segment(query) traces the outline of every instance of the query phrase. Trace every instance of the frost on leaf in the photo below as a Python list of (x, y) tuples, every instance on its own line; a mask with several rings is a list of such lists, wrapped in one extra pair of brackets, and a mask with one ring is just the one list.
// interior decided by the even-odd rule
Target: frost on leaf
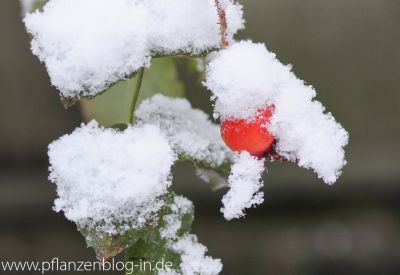
[(263, 185), (262, 178), (262, 174), (264, 171), (264, 160), (255, 158), (245, 151), (235, 155), (234, 162), (232, 166), (231, 173), (228, 179), (228, 184), (230, 189), (227, 194), (225, 194), (222, 200), (223, 206), (221, 210), (227, 220), (230, 220), (234, 218), (239, 218), (245, 215), (244, 210), (253, 206), (261, 204), (264, 200), (264, 194), (260, 190)]
[(160, 95), (156, 95), (151, 98), (144, 101), (135, 112), (135, 116), (139, 125), (144, 124), (153, 124), (158, 126), (165, 135), (176, 153), (184, 159), (189, 159), (202, 164), (208, 168), (222, 169), (225, 170), (231, 158), (231, 153), (224, 143), (220, 135), (219, 127), (211, 122), (208, 117), (203, 111), (192, 108), (189, 102), (185, 99), (176, 99), (167, 97)]
[[(156, 0), (50, 0), (45, 6), (42, 12), (37, 12), (27, 15), (24, 20), (27, 30), (34, 36), (31, 45), (32, 51), (46, 66), (53, 85), (59, 89), (63, 97), (93, 97), (119, 80), (131, 75), (140, 68), (150, 66), (151, 55), (161, 55), (177, 53), (195, 54), (220, 47), (220, 41), (218, 19), (214, 0), (176, 0), (172, 1)], [(243, 26), (241, 6), (234, 3), (230, 0), (223, 0), (227, 12), (229, 39)]]
[(153, 125), (144, 125), (140, 127), (128, 127), (123, 133), (112, 129), (99, 128), (97, 122), (93, 121), (76, 129), (73, 133), (66, 135), (49, 145), (50, 171), (49, 179), (56, 184), (58, 197), (55, 201), (54, 210), (64, 212), (67, 218), (86, 230), (94, 230), (99, 233), (112, 235), (124, 233), (127, 229), (139, 229), (147, 224), (156, 222), (157, 218), (156, 212), (160, 210), (164, 203), (161, 197), (167, 190), (171, 183), (170, 172), (176, 157), (167, 141), (162, 135), (157, 127)]
[(276, 152), (290, 161), (296, 161), (301, 167), (311, 168), (327, 183), (335, 182), (346, 162), (344, 158), (344, 147), (348, 142), (348, 134), (330, 113), (326, 113), (322, 104), (314, 99), (316, 93), (314, 89), (297, 78), (291, 70), (291, 65), (284, 65), (277, 60), (275, 54), (269, 52), (263, 44), (256, 44), (249, 41), (243, 41), (234, 44), (225, 50), (220, 51), (210, 63), (207, 68), (205, 85), (212, 91), (212, 98), (215, 102), (215, 116), (223, 119), (228, 118), (240, 118), (249, 119), (256, 113), (258, 109), (273, 105), (275, 109), (267, 129), (276, 137)]

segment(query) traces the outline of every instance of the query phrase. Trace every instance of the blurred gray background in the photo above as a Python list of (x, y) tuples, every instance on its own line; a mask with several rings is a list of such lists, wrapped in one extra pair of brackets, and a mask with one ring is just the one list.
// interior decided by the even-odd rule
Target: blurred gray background
[[(266, 202), (260, 207), (250, 210), (245, 220), (226, 222), (219, 212), (220, 200), (225, 191), (211, 192), (208, 187), (197, 180), (190, 164), (178, 164), (174, 173), (177, 191), (195, 201), (196, 218), (193, 228), (202, 243), (206, 244), (211, 255), (222, 259), (224, 266), (223, 274), (313, 275), (400, 274), (400, 122), (400, 84), (400, 0), (243, 0), (247, 29), (237, 37), (266, 43), (282, 62), (293, 64), (295, 73), (317, 89), (318, 97), (350, 133), (350, 143), (346, 150), (348, 163), (338, 183), (332, 187), (325, 185), (310, 172), (291, 165), (276, 163), (270, 164), (265, 179)], [(93, 260), (95, 256), (73, 225), (62, 216), (52, 211), (52, 202), (55, 197), (54, 186), (47, 181), (47, 144), (79, 125), (82, 120), (79, 108), (74, 107), (66, 111), (59, 103), (57, 91), (51, 88), (45, 69), (29, 51), (29, 39), (21, 22), (19, 2), (15, 0), (0, 0), (0, 260), (46, 260), (56, 257), (67, 260)], [(187, 94), (194, 106), (210, 112), (209, 95), (199, 84), (189, 85), (191, 78), (186, 76)]]

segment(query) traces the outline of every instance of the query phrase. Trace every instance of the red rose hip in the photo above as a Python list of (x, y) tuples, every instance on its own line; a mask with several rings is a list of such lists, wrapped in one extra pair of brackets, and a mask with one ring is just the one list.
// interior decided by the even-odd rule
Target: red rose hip
[(275, 139), (273, 135), (268, 131), (267, 127), (270, 121), (274, 108), (269, 106), (264, 109), (259, 109), (255, 118), (251, 120), (239, 119), (227, 119), (222, 121), (221, 126), (221, 136), (228, 147), (237, 152), (246, 151), (255, 157), (262, 158), (266, 152), (270, 149)]

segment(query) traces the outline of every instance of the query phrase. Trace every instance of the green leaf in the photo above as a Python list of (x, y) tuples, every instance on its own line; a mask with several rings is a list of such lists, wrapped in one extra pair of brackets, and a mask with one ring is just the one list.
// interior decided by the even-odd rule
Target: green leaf
[(196, 236), (190, 233), (194, 217), (193, 204), (183, 197), (177, 195), (171, 191), (163, 196), (164, 205), (158, 213), (158, 219), (149, 221), (147, 225), (140, 229), (129, 229), (121, 235), (110, 235), (106, 233), (99, 232), (95, 227), (90, 229), (86, 228), (77, 228), (86, 238), (88, 246), (93, 247), (99, 259), (103, 259), (107, 260), (125, 250), (125, 262), (135, 270), (126, 270), (126, 274), (144, 274), (155, 275), (159, 273), (156, 269), (148, 270), (143, 270), (143, 262), (150, 262), (152, 267), (157, 263), (163, 262), (164, 264), (168, 263), (168, 268), (176, 272), (175, 274), (182, 274), (182, 264), (187, 265), (188, 261), (183, 258), (187, 253), (187, 249), (181, 247), (180, 242), (184, 241), (186, 245), (188, 238), (194, 247), (200, 245), (197, 240)]
[(110, 127), (116, 130), (123, 131), (128, 128), (128, 124), (124, 123), (118, 123), (114, 124)]
[(130, 261), (138, 261), (142, 260), (157, 261), (163, 259), (170, 261), (179, 266), (180, 259), (178, 254), (170, 249), (167, 244), (168, 240), (161, 236), (161, 230), (168, 225), (164, 218), (167, 215), (174, 214), (181, 224), (176, 237), (181, 237), (185, 234), (190, 232), (192, 223), (194, 218), (193, 207), (187, 211), (182, 213), (176, 213), (174, 206), (176, 196), (172, 191), (163, 197), (165, 204), (158, 214), (158, 222), (151, 221), (144, 227), (140, 229), (130, 229), (121, 235), (112, 235), (103, 232), (99, 232), (96, 228), (78, 227), (78, 231), (86, 238), (87, 244), (93, 248), (96, 254), (99, 259), (109, 259), (113, 257), (126, 249), (126, 258)]
[(99, 260), (103, 259), (107, 260), (113, 257), (123, 251), (128, 246), (136, 243), (141, 238), (146, 235), (146, 230), (142, 229), (141, 230), (135, 229), (131, 229), (125, 232), (124, 235), (111, 235), (106, 233), (100, 232), (93, 228), (84, 228), (78, 226), (78, 230), (85, 238), (88, 246), (93, 248)]
[(37, 10), (39, 10), (43, 8), (43, 7), (47, 2), (47, 0), (36, 0), (30, 5), (32, 5), (30, 11), (33, 12)]
[[(126, 252), (125, 259), (126, 262), (132, 262), (132, 266), (139, 266), (141, 261), (159, 262), (163, 261), (172, 263), (172, 269), (176, 271), (180, 269), (181, 257), (177, 252), (170, 248), (171, 239), (164, 238), (161, 233), (168, 225), (165, 219), (166, 216), (173, 215), (176, 219), (180, 221), (180, 226), (175, 237), (174, 238), (179, 239), (191, 231), (191, 227), (194, 217), (193, 207), (183, 212), (178, 211), (175, 202), (176, 195), (172, 192), (170, 192), (164, 197), (165, 205), (159, 213), (159, 219), (158, 224), (153, 230), (149, 231), (147, 236), (141, 238), (133, 245), (129, 246)], [(147, 271), (136, 272), (135, 274), (157, 274), (157, 271)]]
[[(90, 100), (81, 100), (81, 107), (85, 120), (95, 119), (102, 125), (107, 127), (117, 123), (128, 123), (129, 111), (133, 90), (135, 86), (135, 79), (133, 78), (125, 81), (121, 81), (100, 95)], [(184, 97), (184, 88), (183, 83), (179, 80), (178, 73), (174, 59), (170, 57), (153, 59), (151, 67), (145, 70), (142, 86), (137, 106), (139, 105), (142, 100), (158, 93), (173, 97)]]

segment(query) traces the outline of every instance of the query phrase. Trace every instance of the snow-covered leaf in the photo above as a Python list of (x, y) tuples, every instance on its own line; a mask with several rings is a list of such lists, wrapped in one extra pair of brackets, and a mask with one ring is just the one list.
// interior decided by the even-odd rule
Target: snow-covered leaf
[(156, 95), (151, 98), (143, 101), (135, 113), (138, 125), (147, 124), (152, 124), (159, 127), (170, 143), (173, 149), (178, 155), (181, 160), (190, 160), (199, 168), (215, 170), (224, 175), (228, 175), (229, 173), (232, 154), (231, 150), (227, 148), (220, 135), (220, 131), (218, 126), (211, 122), (207, 115), (202, 111), (197, 109), (193, 109), (190, 104), (186, 99), (170, 98), (160, 95)]
[[(60, 92), (63, 97), (93, 97), (121, 79), (128, 77), (140, 68), (150, 66), (151, 55), (162, 54), (160, 55), (179, 53), (196, 54), (220, 47), (220, 36), (219, 21), (214, 0), (176, 0), (172, 1), (156, 0), (49, 0), (41, 12), (37, 12), (27, 15), (24, 20), (27, 30), (34, 36), (31, 45), (32, 51), (46, 66), (52, 83)], [(228, 36), (229, 40), (243, 26), (241, 6), (229, 0), (223, 0), (228, 22)]]
[(171, 183), (170, 171), (176, 157), (167, 141), (155, 125), (144, 125), (140, 127), (129, 127), (123, 131), (102, 128), (93, 120), (88, 125), (83, 125), (72, 133), (63, 137), (49, 145), (50, 173), (49, 179), (56, 184), (58, 197), (55, 201), (55, 210), (64, 212), (67, 219), (73, 221), (81, 228), (94, 229), (101, 234), (121, 234), (127, 230), (141, 228), (157, 219), (157, 213), (164, 203), (160, 196), (165, 194)]

